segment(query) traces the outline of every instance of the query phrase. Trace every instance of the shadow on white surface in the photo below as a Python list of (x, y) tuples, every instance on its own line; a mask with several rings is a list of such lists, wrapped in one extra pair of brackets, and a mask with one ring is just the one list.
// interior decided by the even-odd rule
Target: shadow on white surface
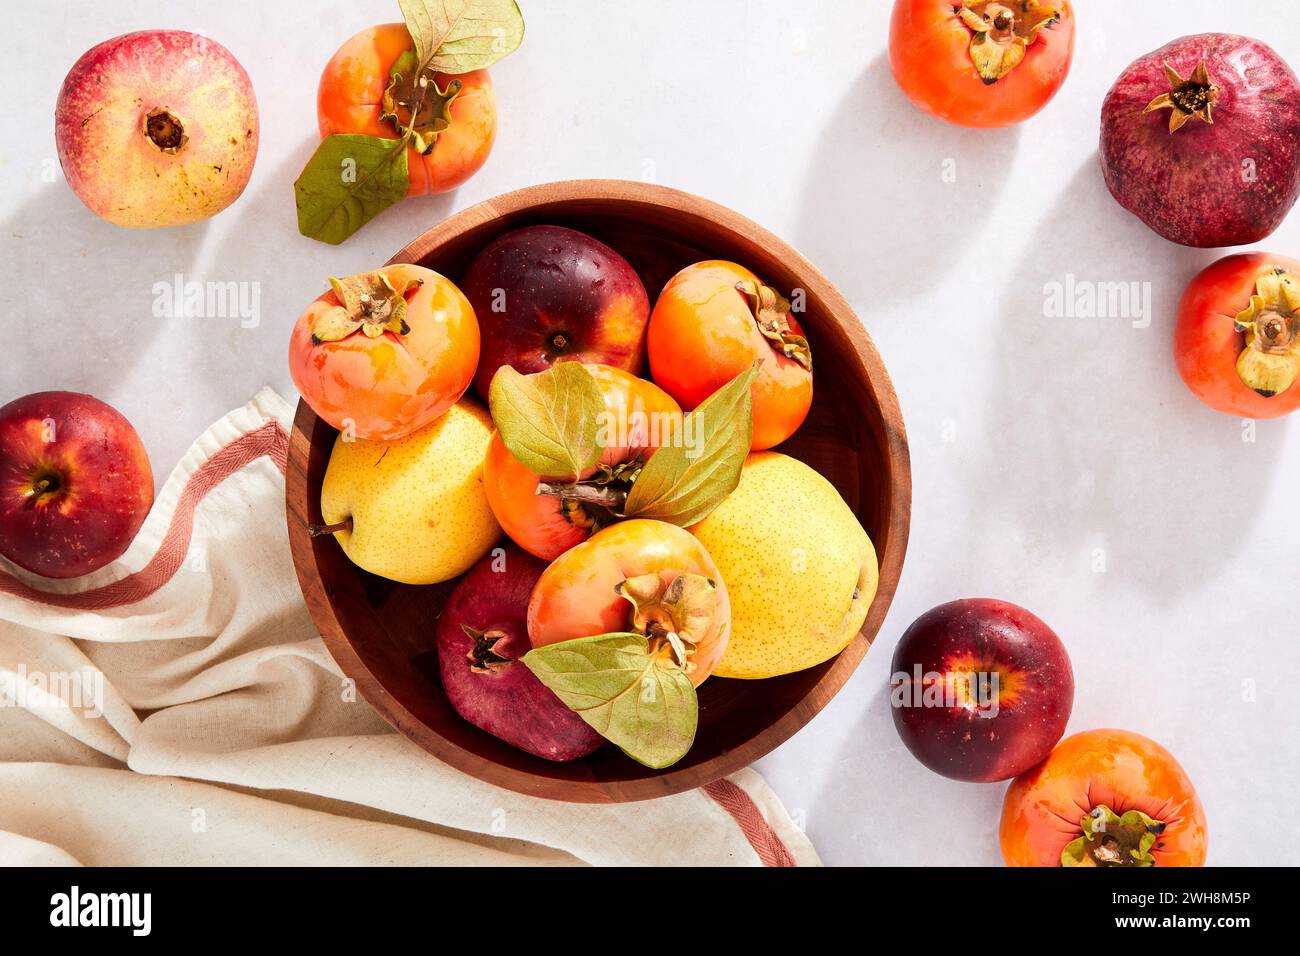
[[(19, 291), (6, 315), (4, 364), (15, 379), (6, 374), (5, 384), (39, 374), (39, 390), (85, 391), (87, 381), (98, 382), (100, 392), (111, 391), (145, 358), (155, 338), (164, 333), (152, 315), (155, 284), (177, 263), (194, 264), (208, 227), (207, 221), (164, 230), (128, 229), (103, 221), (87, 209), (62, 179), (43, 185), (3, 225), (16, 259), (7, 265), (12, 274), (23, 276), (28, 288)], [(59, 343), (59, 362), (50, 362), (50, 343)], [(0, 402), (16, 396), (8, 386), (0, 392)], [(112, 283), (97, 281), (102, 275), (111, 275)], [(166, 265), (159, 264), (163, 248)]]
[[(1083, 589), (1106, 587), (1108, 600), (1120, 601), (1131, 587), (1166, 603), (1201, 587), (1219, 565), (1231, 562), (1241, 551), (1261, 513), (1257, 503), (1277, 479), (1280, 441), (1243, 441), (1249, 427), (1202, 406), (1182, 383), (1173, 361), (1172, 340), (1178, 302), (1186, 283), (1204, 264), (1226, 251), (1196, 251), (1166, 243), (1118, 209), (1104, 186), (1095, 154), (1080, 167), (1034, 234), (1021, 261), (1000, 268), (1003, 295), (997, 306), (993, 372), (987, 379), (984, 420), (998, 423), (977, 446), (968, 497), (982, 506), (973, 512), (964, 547), (985, 551), (989, 563), (1033, 568), (1035, 573), (1076, 579)], [(1076, 284), (1135, 283), (1150, 290), (1149, 315), (1046, 315), (1047, 285), (1067, 286), (1071, 274)], [(1259, 432), (1288, 426), (1263, 420), (1254, 426)]]
[(968, 130), (933, 118), (910, 103), (894, 82), (886, 55), (880, 55), (858, 77), (839, 102), (805, 177), (800, 218), (792, 240), (861, 310), (860, 317), (869, 328), (892, 315), (919, 320), (909, 302), (968, 257), (986, 254), (980, 241), (987, 214), (1006, 186), (1020, 136), (1020, 129)]

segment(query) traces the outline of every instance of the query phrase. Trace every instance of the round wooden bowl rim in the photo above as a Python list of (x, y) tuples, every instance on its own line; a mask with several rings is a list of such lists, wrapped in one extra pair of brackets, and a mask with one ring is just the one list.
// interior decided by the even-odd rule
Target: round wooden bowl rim
[(878, 590), (863, 628), (800, 702), (746, 743), (693, 766), (647, 773), (643, 778), (606, 783), (565, 780), (497, 763), (465, 749), (415, 717), (369, 670), (349, 641), (322, 584), (305, 524), (292, 518), (293, 501), (307, 501), (306, 477), (312, 433), (317, 423), (315, 414), (300, 398), (290, 444), (286, 486), (288, 533), (298, 578), (305, 596), (318, 592), (319, 599), (306, 601), (323, 640), (345, 675), (355, 679), (364, 697), (389, 723), (435, 757), (478, 779), (529, 795), (576, 802), (628, 802), (673, 794), (702, 786), (741, 770), (782, 744), (815, 716), (848, 680), (868, 650), (892, 602), (901, 573), (910, 525), (911, 484), (909, 455), (901, 411), (887, 371), (869, 336), (845, 298), (813, 264), (782, 239), (742, 215), (700, 196), (658, 185), (621, 180), (579, 179), (529, 186), (479, 203), (445, 219), (402, 248), (388, 263), (415, 263), (453, 237), (499, 218), (567, 203), (606, 200), (669, 209), (676, 213), (703, 218), (764, 245), (812, 290), (855, 345), (884, 423), (891, 504), (886, 547), (879, 556), (880, 578)]

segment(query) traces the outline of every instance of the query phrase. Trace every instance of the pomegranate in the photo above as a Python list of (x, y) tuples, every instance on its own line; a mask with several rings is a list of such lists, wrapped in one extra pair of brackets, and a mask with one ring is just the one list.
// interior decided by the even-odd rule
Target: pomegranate
[(588, 755), (603, 744), (603, 738), (541, 682), (519, 658), (531, 649), (525, 620), (531, 591), (547, 565), (512, 545), (483, 557), (466, 575), (451, 594), (437, 623), (437, 641), (441, 678), (447, 698), (459, 715), (479, 728), (524, 751), (551, 761), (568, 761)]
[(259, 126), (255, 96), (247, 73), (226, 47), (209, 38), (180, 30), (145, 30), (108, 39), (82, 54), (66, 76), (56, 103), (55, 126), (57, 152), (69, 185), (85, 205), (98, 216), (121, 227), (148, 228), (180, 225), (208, 218), (230, 205), (241, 195), (250, 178), (258, 148)]
[(1161, 236), (1189, 247), (1216, 247), (1249, 244), (1267, 237), (1278, 227), (1300, 194), (1300, 83), (1285, 62), (1266, 44), (1244, 36), (1211, 33), (1184, 37), (1138, 59), (1125, 70), (1108, 93), (1102, 108), (1100, 154), (1106, 183), (1116, 200)]

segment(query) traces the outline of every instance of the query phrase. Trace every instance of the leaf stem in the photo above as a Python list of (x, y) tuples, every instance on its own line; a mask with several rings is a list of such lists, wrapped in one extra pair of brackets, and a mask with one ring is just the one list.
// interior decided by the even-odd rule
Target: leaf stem
[(590, 503), (613, 509), (620, 509), (626, 500), (627, 494), (625, 490), (608, 485), (593, 485), (581, 483), (572, 484), (553, 482), (539, 481), (536, 487), (536, 495), (554, 497)]

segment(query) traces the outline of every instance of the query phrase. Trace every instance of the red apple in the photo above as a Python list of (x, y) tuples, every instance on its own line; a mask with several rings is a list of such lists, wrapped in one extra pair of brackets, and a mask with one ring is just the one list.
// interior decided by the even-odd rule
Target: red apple
[(72, 578), (97, 570), (120, 556), (134, 539), (153, 502), (153, 475), (142, 441), (126, 418), (107, 404), (89, 395), (60, 391), (29, 394), (0, 408), (0, 554), (24, 569), (51, 578)]
[(156, 227), (183, 224), (213, 216), (238, 198), (249, 180), (258, 148), (258, 114), (252, 86), (246, 72), (225, 47), (210, 38), (179, 30), (146, 30), (108, 39), (83, 54), (66, 76), (56, 103), (55, 124), (57, 152), (69, 185), (91, 212), (122, 227)]
[(562, 359), (608, 365), (638, 375), (644, 367), (646, 326), (649, 318), (649, 303), (645, 288), (633, 267), (610, 247), (580, 232), (556, 226), (530, 226), (502, 235), (476, 256), (464, 276), (460, 287), (473, 306), (482, 332), (482, 351), (473, 387), (486, 400), (493, 374), (505, 364), (525, 374), (541, 371)]
[(450, 596), (437, 623), (437, 640), (441, 677), (449, 702), (465, 720), (523, 751), (553, 761), (567, 761), (585, 756), (600, 747), (604, 740), (517, 659), (530, 650), (526, 619), (531, 591), (547, 564), (511, 545), (488, 554), (466, 574)]
[(1072, 709), (1074, 684), (1071, 665), (1064, 646), (1052, 630), (1032, 613), (1011, 603), (990, 599), (964, 599), (940, 605), (919, 617), (904, 634), (893, 656), (891, 685), (894, 722), (900, 736), (913, 755), (933, 771), (958, 780), (985, 782), (1010, 779), (1047, 757), (1064, 731)]

